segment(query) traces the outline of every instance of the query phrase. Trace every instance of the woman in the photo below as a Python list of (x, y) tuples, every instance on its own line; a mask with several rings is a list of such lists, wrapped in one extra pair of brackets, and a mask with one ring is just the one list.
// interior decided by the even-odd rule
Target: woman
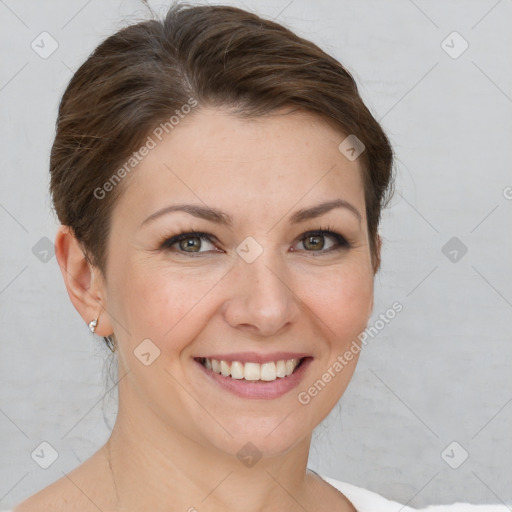
[(381, 243), (378, 233), (380, 215), (392, 185), (392, 150), (387, 138), (362, 101), (350, 73), (322, 50), (277, 24), (233, 7), (172, 7), (164, 21), (148, 21), (125, 28), (104, 41), (74, 75), (61, 101), (50, 165), (52, 199), (61, 225), (55, 241), (56, 254), (70, 299), (85, 322), (117, 354), (119, 374), (119, 412), (109, 441), (77, 469), (18, 505), (13, 511), (109, 511), (326, 510), (411, 510), (376, 494), (317, 474), (306, 468), (312, 433), (342, 396), (354, 371), (361, 346), (361, 337), (372, 311), (374, 277), (379, 268)]

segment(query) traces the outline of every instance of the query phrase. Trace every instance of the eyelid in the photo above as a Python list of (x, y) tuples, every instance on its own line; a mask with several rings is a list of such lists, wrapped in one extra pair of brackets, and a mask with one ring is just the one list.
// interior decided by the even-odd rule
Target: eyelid
[[(335, 245), (331, 248), (324, 250), (315, 251), (301, 250), (304, 252), (319, 255), (329, 253), (336, 250), (347, 249), (352, 247), (351, 242), (343, 235), (334, 229), (327, 227), (302, 232), (300, 236), (295, 239), (294, 243), (300, 242), (311, 236), (323, 236), (330, 237), (335, 240)], [(210, 233), (199, 231), (184, 231), (175, 235), (165, 237), (159, 245), (160, 250), (170, 250), (172, 246), (184, 239), (191, 238), (198, 238), (202, 240), (206, 240), (215, 245), (219, 245), (219, 239)], [(188, 251), (178, 250), (172, 251), (181, 254), (196, 256), (209, 253), (213, 251), (188, 252)]]
[[(175, 235), (164, 237), (163, 241), (159, 245), (159, 249), (170, 249), (174, 245), (180, 241), (184, 239), (193, 238), (199, 238), (202, 240), (206, 239), (212, 243), (218, 244), (218, 239), (213, 235), (209, 233), (200, 231), (184, 231)], [(201, 254), (201, 252), (190, 252), (177, 250), (176, 252), (184, 254), (192, 254), (194, 255)], [(202, 251), (205, 253), (210, 251)]]
[(316, 255), (326, 254), (336, 250), (347, 249), (351, 248), (352, 246), (351, 242), (343, 235), (336, 230), (332, 228), (327, 227), (314, 230), (310, 230), (305, 232), (298, 237), (295, 241), (300, 241), (304, 240), (308, 237), (313, 236), (324, 236), (333, 238), (335, 240), (335, 244), (332, 248), (324, 250), (314, 251), (308, 251), (304, 250), (305, 253)]

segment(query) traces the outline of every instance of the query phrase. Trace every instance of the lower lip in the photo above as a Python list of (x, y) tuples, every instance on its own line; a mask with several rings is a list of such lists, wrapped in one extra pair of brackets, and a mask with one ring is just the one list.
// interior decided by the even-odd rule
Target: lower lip
[(247, 381), (244, 379), (236, 379), (218, 374), (212, 370), (208, 369), (198, 361), (194, 360), (207, 377), (219, 385), (224, 389), (242, 398), (259, 399), (275, 399), (289, 392), (299, 384), (313, 359), (307, 356), (292, 374), (286, 377), (281, 378), (277, 378), (273, 381)]

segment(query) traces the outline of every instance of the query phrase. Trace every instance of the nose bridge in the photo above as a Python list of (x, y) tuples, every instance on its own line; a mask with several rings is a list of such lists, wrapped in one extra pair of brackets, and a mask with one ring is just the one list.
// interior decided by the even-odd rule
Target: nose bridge
[(290, 277), (282, 260), (277, 253), (268, 247), (264, 248), (253, 239), (246, 240), (236, 249), (239, 257), (237, 261), (234, 275), (236, 282), (225, 313), (227, 321), (234, 327), (250, 329), (256, 333), (268, 336), (274, 334), (287, 324), (295, 321), (298, 313), (296, 298), (291, 289)]

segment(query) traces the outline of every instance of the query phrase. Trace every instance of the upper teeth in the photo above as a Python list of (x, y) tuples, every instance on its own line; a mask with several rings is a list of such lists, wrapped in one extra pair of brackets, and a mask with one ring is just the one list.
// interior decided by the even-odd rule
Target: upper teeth
[(203, 358), (203, 363), (205, 367), (212, 370), (216, 373), (226, 376), (230, 376), (235, 379), (242, 379), (254, 381), (258, 380), (269, 381), (273, 381), (278, 377), (282, 378), (291, 374), (299, 364), (300, 359), (280, 360), (276, 362), (269, 362), (261, 364), (250, 362), (242, 363), (238, 361), (234, 361), (230, 363), (222, 360)]

